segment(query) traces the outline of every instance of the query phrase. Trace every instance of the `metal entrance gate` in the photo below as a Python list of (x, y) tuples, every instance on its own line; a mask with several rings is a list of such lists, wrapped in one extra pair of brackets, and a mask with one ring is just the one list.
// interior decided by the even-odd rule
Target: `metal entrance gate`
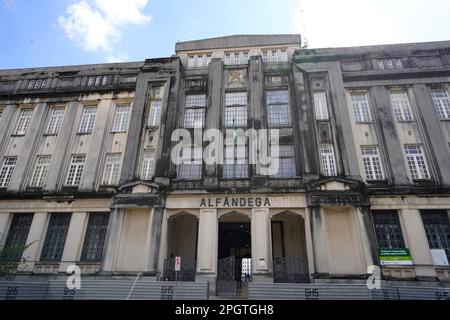
[(273, 271), (274, 283), (309, 283), (308, 268), (306, 259), (302, 259), (294, 257), (279, 257), (274, 259), (274, 269)]
[(180, 271), (176, 275), (175, 268), (175, 257), (164, 260), (164, 266), (163, 279), (161, 280), (168, 281), (194, 282), (196, 274), (196, 261), (188, 258), (182, 257), (181, 262), (181, 266)]
[(247, 296), (248, 292), (248, 284), (251, 280), (251, 258), (238, 258), (234, 256), (218, 260), (218, 271), (216, 283), (216, 296), (230, 296), (234, 297), (241, 296)]

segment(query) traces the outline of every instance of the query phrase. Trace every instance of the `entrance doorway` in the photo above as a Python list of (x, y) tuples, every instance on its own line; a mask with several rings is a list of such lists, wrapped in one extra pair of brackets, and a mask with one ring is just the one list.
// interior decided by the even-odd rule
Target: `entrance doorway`
[(227, 217), (226, 221), (219, 222), (218, 255), (218, 269), (216, 290), (218, 296), (245, 296), (248, 292), (248, 283), (252, 278), (251, 245), (251, 225), (249, 219), (239, 215), (235, 221), (229, 221), (231, 217)]
[(300, 216), (286, 212), (275, 215), (272, 219), (272, 243), (273, 265), (273, 275), (275, 283), (308, 283), (309, 281), (306, 247), (305, 226), (304, 219)]

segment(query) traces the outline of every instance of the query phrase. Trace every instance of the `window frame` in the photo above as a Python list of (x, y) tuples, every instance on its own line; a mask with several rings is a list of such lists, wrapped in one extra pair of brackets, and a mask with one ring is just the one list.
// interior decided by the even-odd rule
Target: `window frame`
[[(371, 210), (371, 213), (376, 240), (378, 249), (401, 249), (406, 248), (405, 239), (398, 211), (396, 210)], [(387, 235), (387, 239), (381, 239), (383, 234)], [(388, 246), (383, 246), (383, 243), (388, 243)]]
[[(365, 124), (373, 122), (373, 117), (371, 109), (371, 105), (368, 91), (356, 91), (354, 92), (350, 92), (350, 96), (352, 108), (352, 112), (354, 120), (356, 124)], [(353, 98), (357, 96), (364, 97), (364, 101), (355, 101)]]
[[(268, 128), (277, 128), (292, 127), (293, 123), (292, 113), (291, 108), (290, 93), (289, 88), (279, 87), (281, 88), (266, 89), (266, 102), (267, 122)], [(270, 99), (269, 95), (273, 93), (284, 93), (277, 98), (275, 94), (273, 97), (274, 101), (270, 103), (269, 99)], [(286, 92), (286, 101), (282, 101), (280, 97), (284, 95)], [(281, 117), (273, 117), (273, 115), (277, 113), (274, 111), (278, 111), (278, 115)], [(287, 115), (287, 119), (283, 119), (283, 115)], [(275, 119), (280, 119), (280, 122), (275, 122)], [(285, 108), (287, 112), (284, 112), (281, 107)]]
[[(89, 105), (85, 105), (87, 106), (83, 106), (83, 108), (79, 126), (77, 134), (82, 135), (87, 135), (92, 134), (93, 130), (95, 126), (95, 122), (97, 111), (97, 106)], [(93, 112), (91, 111), (94, 110)], [(87, 112), (92, 112), (90, 113)]]
[[(86, 162), (86, 154), (72, 154), (67, 173), (64, 186), (69, 187), (79, 187), (81, 184), (83, 177), (84, 169)], [(72, 168), (74, 169), (71, 181), (73, 182), (69, 183), (69, 179), (71, 175)], [(75, 162), (75, 161), (78, 156), (79, 158), (84, 160), (81, 162)]]
[[(128, 131), (130, 115), (131, 108), (130, 104), (123, 103), (119, 104), (116, 104), (115, 111), (115, 115), (111, 132), (114, 133), (119, 133), (126, 132)], [(126, 109), (126, 112), (125, 112), (120, 109)]]
[[(327, 95), (326, 91), (322, 90), (324, 91), (314, 91), (313, 94), (314, 107), (315, 115), (315, 120), (320, 121), (325, 121), (330, 120), (330, 118), (328, 106)], [(317, 96), (315, 95), (320, 95), (323, 100), (324, 101), (321, 101), (315, 97)], [(319, 103), (319, 102), (323, 102), (324, 103)]]
[[(415, 118), (412, 107), (409, 97), (408, 92), (404, 90), (394, 90), (389, 92), (389, 96), (392, 108), (393, 113), (397, 122), (414, 122)], [(399, 96), (403, 96), (404, 99), (393, 98), (393, 96)], [(401, 102), (406, 102), (406, 105), (401, 104)], [(409, 113), (409, 118), (407, 117)]]
[[(372, 181), (385, 181), (386, 179), (384, 168), (380, 154), (378, 145), (365, 145), (361, 147), (361, 155), (365, 177), (367, 181), (371, 182)], [(366, 154), (364, 153), (371, 151), (367, 149), (371, 149), (376, 154)], [(377, 163), (379, 167), (377, 171), (377, 167), (376, 169)], [(368, 168), (370, 169), (370, 173), (368, 173)], [(377, 172), (378, 170), (381, 173), (377, 174)]]
[[(338, 176), (337, 165), (336, 153), (334, 149), (334, 145), (331, 143), (324, 143), (319, 145), (319, 151), (322, 175), (326, 177), (334, 177)], [(331, 152), (323, 152), (325, 151), (325, 147), (330, 147)]]
[[(225, 96), (223, 116), (223, 127), (228, 128), (248, 128), (248, 91), (229, 91), (225, 92)], [(237, 124), (230, 124), (229, 121), (230, 118), (236, 119), (236, 116), (238, 116), (240, 122)], [(242, 104), (243, 100), (240, 100), (239, 95), (245, 95), (245, 104)], [(232, 95), (236, 95), (236, 98), (231, 99)], [(241, 112), (245, 109), (245, 112)]]
[[(149, 148), (143, 150), (142, 158), (142, 162), (140, 176), (141, 180), (146, 181), (151, 181), (154, 177), (156, 166), (156, 150), (154, 149)], [(149, 156), (147, 158), (147, 155), (151, 155)]]
[(103, 172), (102, 181), (102, 185), (107, 186), (117, 186), (119, 182), (120, 178), (121, 169), (122, 153), (107, 153), (105, 159), (104, 168)]
[[(20, 108), (19, 118), (18, 118), (16, 126), (14, 133), (15, 136), (25, 136), (30, 126), (34, 112), (34, 108)], [(30, 113), (27, 116), (26, 113)]]
[[(423, 146), (420, 144), (405, 144), (403, 149), (405, 154), (406, 167), (407, 167), (409, 175), (413, 181), (425, 181), (423, 180), (429, 181), (433, 179), (428, 162), (427, 158), (425, 154)], [(412, 148), (415, 147), (418, 152), (413, 154), (408, 153), (408, 148)], [(425, 172), (421, 172), (419, 161), (423, 161), (424, 169), (422, 166), (422, 170), (425, 169)], [(415, 166), (413, 172), (411, 165), (413, 162)], [(422, 160), (418, 159), (422, 156)]]
[[(432, 88), (430, 89), (434, 107), (441, 121), (449, 121), (450, 119), (450, 96), (449, 92), (447, 88)], [(436, 91), (440, 91), (445, 94), (446, 97), (437, 97), (436, 95)]]
[[(195, 126), (197, 117), (196, 113), (200, 111), (201, 115), (202, 115), (201, 120), (201, 124), (200, 128), (204, 128), (205, 125), (207, 104), (207, 93), (195, 92), (187, 92), (185, 95), (185, 104), (182, 127), (188, 129), (199, 128)], [(202, 97), (202, 104), (198, 103), (195, 97)], [(192, 118), (192, 125), (186, 121)], [(193, 97), (192, 102), (189, 100), (192, 100), (187, 97)], [(188, 115), (192, 115), (192, 117), (188, 117)], [(192, 111), (192, 114), (189, 112)]]
[[(45, 186), (45, 182), (47, 177), (49, 168), (51, 163), (51, 155), (37, 155), (34, 168), (29, 185), (29, 187), (34, 188), (42, 188)], [(43, 159), (49, 160), (48, 161), (44, 163), (39, 162)], [(36, 181), (37, 183), (34, 182)]]
[[(49, 118), (47, 126), (45, 135), (49, 136), (52, 135), (58, 135), (62, 125), (64, 119), (65, 113), (65, 107), (63, 106), (53, 106), (51, 109), (50, 118)], [(58, 115), (55, 115), (55, 112), (61, 112), (62, 110), (62, 114)]]
[[(15, 167), (17, 163), (17, 157), (15, 156), (4, 156), (2, 160), (2, 165), (0, 168), (0, 189), (3, 188), (8, 188), (15, 170)], [(13, 163), (6, 164), (7, 161), (13, 161)]]

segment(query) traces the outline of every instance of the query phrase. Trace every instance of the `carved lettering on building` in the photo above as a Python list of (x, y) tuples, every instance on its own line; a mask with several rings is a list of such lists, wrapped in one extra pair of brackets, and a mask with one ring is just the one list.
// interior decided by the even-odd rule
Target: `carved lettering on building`
[(270, 207), (271, 205), (270, 201), (268, 197), (217, 197), (213, 198), (202, 198), (200, 205), (201, 208), (217, 208), (217, 207), (221, 208), (244, 207)]

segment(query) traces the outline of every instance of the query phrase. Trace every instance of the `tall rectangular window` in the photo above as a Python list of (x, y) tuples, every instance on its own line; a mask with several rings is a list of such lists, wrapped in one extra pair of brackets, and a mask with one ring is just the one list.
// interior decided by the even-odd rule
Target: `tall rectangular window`
[(84, 262), (101, 262), (103, 255), (105, 242), (109, 218), (109, 213), (90, 213), (82, 250), (81, 258), (80, 260)]
[(326, 93), (322, 91), (320, 92), (314, 92), (313, 97), (314, 98), (315, 114), (316, 120), (328, 120), (329, 118), (328, 108), (327, 104)]
[(16, 135), (25, 135), (31, 121), (33, 113), (33, 109), (21, 109), (19, 118), (15, 132)]
[(196, 66), (199, 68), (203, 67), (204, 56), (200, 55), (198, 55), (196, 61), (197, 59), (196, 64)]
[(16, 157), (4, 157), (2, 166), (0, 172), (0, 188), (7, 188), (9, 185), (12, 175), (13, 174), (17, 159)]
[(268, 63), (268, 51), (264, 50), (262, 54), (262, 59), (263, 63)]
[(249, 53), (248, 51), (244, 51), (244, 64), (248, 64), (249, 60)]
[(79, 186), (82, 176), (84, 168), (85, 160), (85, 155), (72, 155), (72, 157), (67, 176), (66, 183), (67, 186)]
[(413, 120), (413, 116), (410, 105), (408, 97), (406, 93), (407, 92), (391, 92), (390, 96), (392, 105), (394, 109), (394, 113), (396, 117), (397, 121), (409, 121)]
[(336, 161), (334, 152), (334, 148), (332, 144), (323, 144), (321, 145), (320, 146), (320, 151), (322, 167), (322, 172), (324, 176), (337, 176)]
[(432, 89), (431, 91), (434, 104), (439, 116), (441, 120), (450, 120), (450, 98), (447, 90), (445, 89)]
[(65, 110), (64, 108), (52, 108), (52, 109), (46, 133), (49, 135), (57, 135), (61, 127), (64, 116)]
[(288, 58), (286, 49), (283, 49), (281, 50), (280, 61), (285, 62), (289, 61), (288, 60)]
[(50, 163), (51, 156), (38, 156), (36, 162), (34, 170), (30, 184), (31, 187), (43, 187), (47, 176), (48, 170)]
[(353, 93), (355, 94), (351, 94), (352, 104), (355, 121), (357, 123), (369, 122), (372, 121), (371, 118), (370, 108), (369, 105), (368, 98), (366, 93)]
[(206, 65), (208, 66), (210, 64), (212, 57), (211, 53), (210, 55), (209, 53), (206, 57)]
[(52, 213), (50, 217), (49, 223), (45, 240), (41, 256), (41, 261), (50, 262), (57, 262), (61, 261), (62, 256), (64, 249), (67, 233), (69, 226), (72, 214), (66, 213)]
[[(191, 149), (190, 147), (191, 155), (189, 159), (183, 160), (182, 164), (179, 165), (177, 169), (177, 178), (184, 180), (200, 180), (202, 177), (203, 150), (201, 147), (200, 147), (196, 147)], [(184, 149), (183, 152), (186, 150), (188, 149)]]
[(204, 124), (206, 104), (206, 94), (187, 94), (186, 97), (185, 111), (184, 120), (184, 128), (203, 128)]
[(192, 68), (195, 67), (195, 57), (196, 56), (192, 55), (188, 57), (188, 68)]
[(430, 249), (444, 249), (447, 256), (448, 261), (450, 261), (450, 223), (448, 214), (447, 210), (422, 210), (421, 213), (422, 218)]
[(391, 210), (372, 210), (372, 216), (377, 240), (378, 248), (381, 249), (398, 249), (405, 248), (405, 245), (400, 223), (399, 217), (397, 211)]
[(268, 123), (269, 127), (288, 126), (292, 124), (291, 113), (290, 109), (289, 96), (289, 90), (271, 90), (266, 92), (267, 113)]
[(374, 146), (362, 146), (362, 156), (364, 167), (366, 179), (367, 180), (371, 181), (384, 180), (384, 174), (379, 155), (378, 147)]
[(104, 172), (103, 179), (103, 185), (117, 185), (119, 181), (120, 166), (121, 154), (108, 154), (106, 157)]
[(238, 52), (234, 53), (234, 64), (238, 65), (239, 63), (240, 65), (240, 54), (241, 53)]
[(248, 102), (247, 97), (247, 92), (230, 92), (225, 94), (225, 127), (247, 127), (247, 106)]
[(279, 177), (295, 177), (296, 175), (295, 156), (294, 150), (294, 146), (291, 144), (287, 145), (280, 145), (279, 148), (279, 169), (278, 173), (274, 176)]
[(153, 127), (158, 127), (160, 124), (161, 111), (161, 107), (162, 101), (160, 100), (152, 100), (151, 103), (150, 107), (150, 111), (148, 119), (148, 126)]
[(84, 107), (84, 108), (79, 130), (78, 132), (82, 134), (89, 134), (92, 132), (94, 124), (97, 109), (96, 107), (88, 106)]
[(223, 170), (223, 178), (227, 179), (244, 178), (248, 178), (248, 172), (247, 149), (245, 145), (234, 145), (230, 146), (225, 146)]
[(405, 145), (406, 160), (407, 160), (409, 170), (412, 180), (427, 180), (431, 178), (423, 151), (421, 145)]
[(127, 130), (128, 124), (129, 115), (130, 107), (129, 105), (117, 105), (116, 110), (114, 122), (112, 131), (115, 132), (123, 132)]
[(230, 53), (226, 53), (225, 56), (225, 64), (227, 65), (231, 64), (231, 55)]
[(26, 242), (33, 218), (34, 214), (32, 213), (23, 214), (22, 212), (14, 214), (5, 245), (3, 248), (1, 256), (1, 260), (8, 261), (13, 261), (18, 262), (21, 258), (24, 250), (26, 246)]
[(154, 173), (155, 169), (155, 151), (153, 150), (144, 150), (142, 166), (141, 175), (141, 179), (144, 180), (152, 180), (153, 178)]
[(276, 50), (272, 50), (272, 62), (278, 62), (277, 52)]

